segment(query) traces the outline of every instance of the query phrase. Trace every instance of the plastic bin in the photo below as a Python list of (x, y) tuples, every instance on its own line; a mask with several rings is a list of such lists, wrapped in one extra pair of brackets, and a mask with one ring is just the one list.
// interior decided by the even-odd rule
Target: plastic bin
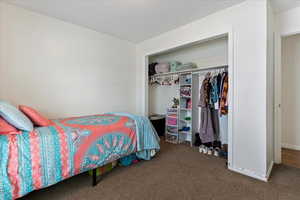
[(176, 126), (177, 124), (177, 119), (175, 118), (167, 118), (167, 125), (169, 125)]

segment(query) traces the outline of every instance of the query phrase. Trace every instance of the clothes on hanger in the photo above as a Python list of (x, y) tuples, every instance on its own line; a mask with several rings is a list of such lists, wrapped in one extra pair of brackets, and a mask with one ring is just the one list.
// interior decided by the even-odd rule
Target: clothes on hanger
[(211, 83), (210, 99), (210, 104), (216, 108), (217, 110), (219, 106), (218, 102), (219, 98), (218, 79), (217, 81), (218, 77), (219, 76), (213, 76), (215, 77), (211, 78), (211, 82), (210, 85)]
[(198, 105), (203, 108), (204, 107), (208, 107), (209, 99), (209, 89), (210, 73), (207, 73), (205, 78), (202, 83), (200, 90), (199, 104)]
[(215, 123), (213, 123), (213, 117), (215, 120), (215, 116), (211, 116), (216, 113), (213, 113), (210, 107), (210, 103), (211, 95), (210, 96), (211, 89), (211, 81), (210, 83), (211, 78), (211, 74), (207, 73), (204, 80), (203, 80), (200, 91), (199, 103), (199, 107), (201, 107), (201, 119), (199, 131), (199, 135), (202, 142), (203, 143), (209, 143), (214, 141), (215, 139), (215, 131), (214, 127)]
[(227, 100), (228, 92), (228, 72), (214, 73), (208, 72), (202, 82), (200, 89), (200, 93), (198, 106), (201, 107), (201, 118), (199, 130), (199, 135), (202, 143), (211, 143), (221, 141), (221, 143), (228, 143), (228, 119), (226, 115), (228, 114), (228, 104)]
[(221, 97), (220, 102), (220, 110), (222, 115), (224, 115), (228, 114), (228, 104), (227, 100), (228, 94), (228, 74), (227, 72), (223, 72), (224, 76), (222, 87)]

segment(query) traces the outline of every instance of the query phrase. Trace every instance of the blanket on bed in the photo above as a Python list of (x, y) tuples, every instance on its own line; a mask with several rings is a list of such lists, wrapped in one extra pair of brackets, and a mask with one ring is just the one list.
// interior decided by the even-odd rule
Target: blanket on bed
[(127, 113), (113, 112), (115, 113), (106, 113), (109, 114), (123, 116), (129, 117), (135, 121), (137, 137), (137, 150), (136, 154), (138, 158), (146, 160), (150, 160), (151, 158), (151, 154), (155, 154), (155, 150), (159, 150), (160, 148), (159, 143), (160, 139), (156, 131), (147, 117), (135, 115)]
[(40, 189), (54, 184), (67, 178), (103, 165), (135, 152), (139, 158), (150, 160), (150, 150), (159, 150), (159, 145), (157, 135), (147, 118), (141, 118), (133, 115), (116, 113), (114, 114), (96, 115), (83, 117), (76, 117), (57, 120), (53, 120), (52, 126), (37, 128), (31, 132), (24, 132), (18, 135), (0, 135), (0, 200), (8, 200), (21, 197), (34, 190)]

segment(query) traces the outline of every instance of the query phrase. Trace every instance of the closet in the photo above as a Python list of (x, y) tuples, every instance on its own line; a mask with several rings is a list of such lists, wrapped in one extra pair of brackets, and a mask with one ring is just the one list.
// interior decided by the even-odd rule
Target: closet
[[(217, 140), (215, 136), (214, 141), (208, 139), (204, 145), (198, 141), (206, 135), (200, 134), (201, 126), (207, 126), (207, 116), (205, 116), (204, 107), (200, 105), (200, 92), (204, 79), (209, 77), (209, 83), (218, 77), (222, 78), (222, 74), (228, 74), (228, 40), (227, 35), (202, 42), (197, 43), (159, 53), (149, 56), (148, 60), (149, 66), (149, 82), (148, 87), (149, 116), (165, 116), (165, 140), (175, 144), (186, 143), (192, 146), (200, 146), (200, 151), (206, 151), (212, 149), (216, 146), (216, 142), (221, 143), (220, 134), (228, 134), (228, 118), (219, 114), (219, 96), (217, 98), (216, 104), (208, 102), (209, 114), (208, 120), (213, 120), (211, 114), (216, 110), (215, 116), (218, 118), (214, 121), (217, 127), (212, 127), (214, 132), (218, 134)], [(161, 69), (158, 73), (154, 74), (155, 68), (160, 65)], [(218, 85), (218, 96), (220, 93), (220, 85)], [(227, 145), (228, 141), (223, 144)]]

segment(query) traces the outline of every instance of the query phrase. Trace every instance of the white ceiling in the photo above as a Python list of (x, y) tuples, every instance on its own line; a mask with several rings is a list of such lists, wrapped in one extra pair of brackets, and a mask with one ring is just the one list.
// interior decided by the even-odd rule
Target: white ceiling
[(300, 7), (300, 0), (270, 0), (272, 1), (275, 12), (280, 12), (288, 10), (296, 7)]
[[(118, 37), (132, 42), (137, 43), (178, 27), (196, 20), (218, 11), (242, 2), (245, 0), (5, 0), (8, 2), (37, 12), (43, 14), (86, 27)], [(300, 0), (271, 0), (275, 11), (280, 12), (295, 7), (300, 6)]]
[(223, 9), (244, 1), (245, 0), (6, 0), (7, 2), (50, 16), (66, 21), (93, 29), (97, 31), (107, 33), (126, 40), (137, 43), (178, 27)]

